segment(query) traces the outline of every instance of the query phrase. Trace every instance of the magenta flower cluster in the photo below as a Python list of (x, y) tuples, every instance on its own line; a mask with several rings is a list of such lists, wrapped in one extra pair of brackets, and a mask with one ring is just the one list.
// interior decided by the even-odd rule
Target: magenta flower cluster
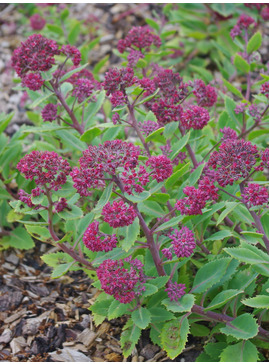
[(90, 250), (94, 252), (97, 252), (102, 251), (106, 252), (110, 251), (116, 247), (117, 243), (117, 239), (115, 234), (110, 235), (108, 234), (101, 233), (99, 229), (99, 222), (95, 221), (93, 223), (89, 224), (89, 225), (85, 232), (83, 236), (83, 242), (86, 247)]
[(193, 104), (190, 108), (181, 113), (180, 118), (180, 120), (183, 126), (187, 129), (193, 128), (194, 129), (201, 129), (205, 126), (206, 126), (209, 120), (210, 120), (210, 116), (208, 110), (207, 110), (202, 107), (194, 105)]
[(179, 284), (176, 282), (172, 283), (174, 282), (169, 281), (166, 288), (165, 289), (169, 298), (170, 298), (170, 301), (178, 301), (185, 293), (186, 288), (185, 284)]
[(172, 244), (175, 255), (179, 258), (191, 256), (196, 246), (196, 245), (193, 232), (189, 229), (187, 227), (183, 227), (183, 228), (179, 230), (175, 229), (174, 228), (173, 233), (168, 236), (172, 239), (171, 245)]
[(114, 228), (127, 226), (132, 224), (137, 215), (135, 210), (134, 209), (131, 205), (126, 205), (123, 200), (114, 200), (111, 205), (109, 202), (103, 207), (102, 214), (104, 221), (108, 223), (110, 226)]
[(233, 183), (241, 178), (246, 178), (249, 174), (259, 158), (259, 154), (256, 146), (251, 144), (251, 142), (242, 140), (234, 139), (229, 139), (220, 145), (219, 150), (212, 153), (208, 162), (208, 166), (213, 168), (215, 171), (215, 179), (219, 184), (220, 186), (224, 187), (228, 185), (232, 185)]
[(38, 151), (33, 151), (21, 159), (17, 166), (18, 170), (24, 175), (26, 179), (34, 180), (37, 185), (56, 191), (62, 187), (66, 182), (66, 178), (69, 174), (71, 170), (70, 164), (56, 153), (47, 151), (42, 152)]
[(47, 121), (51, 122), (56, 119), (58, 115), (57, 112), (57, 105), (50, 103), (48, 103), (43, 109), (41, 112), (42, 119), (45, 121)]
[(178, 200), (175, 205), (176, 209), (180, 211), (182, 215), (195, 215), (202, 214), (202, 210), (206, 205), (207, 201), (212, 200), (217, 200), (219, 196), (217, 192), (218, 190), (214, 185), (214, 184), (209, 177), (205, 176), (199, 181), (197, 190), (194, 186), (188, 186), (183, 189), (184, 194), (188, 196), (182, 199)]
[(268, 199), (269, 197), (268, 192), (266, 187), (263, 187), (258, 184), (254, 183), (250, 183), (247, 187), (244, 188), (244, 191), (242, 195), (244, 201), (249, 207), (254, 206), (258, 206), (266, 204), (268, 204)]
[(113, 296), (114, 298), (122, 303), (130, 303), (135, 297), (140, 295), (143, 291), (145, 289), (143, 285), (145, 283), (145, 279), (143, 271), (143, 264), (137, 259), (132, 260), (129, 258), (123, 260), (121, 259), (116, 261), (109, 259), (104, 261), (98, 268), (96, 272), (99, 280), (100, 280), (102, 289), (108, 294)]
[(251, 17), (245, 14), (241, 14), (236, 24), (232, 29), (230, 33), (230, 34), (233, 40), (236, 36), (238, 36), (244, 34), (245, 31), (247, 31), (252, 23), (255, 27), (256, 25), (255, 20)]
[(42, 30), (46, 24), (46, 20), (43, 18), (38, 14), (35, 14), (30, 17), (30, 24), (32, 29), (35, 30)]
[(160, 155), (158, 156), (154, 156), (150, 157), (146, 163), (146, 167), (147, 165), (152, 171), (150, 174), (153, 179), (156, 179), (157, 182), (161, 182), (170, 177), (173, 172), (173, 168), (171, 160), (164, 155)]

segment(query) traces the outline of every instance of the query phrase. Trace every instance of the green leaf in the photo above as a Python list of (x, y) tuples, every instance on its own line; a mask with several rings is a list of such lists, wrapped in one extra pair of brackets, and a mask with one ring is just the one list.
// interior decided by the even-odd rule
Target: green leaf
[(112, 296), (106, 296), (105, 299), (101, 300), (96, 299), (98, 300), (92, 305), (91, 305), (89, 309), (93, 312), (99, 315), (107, 317), (108, 311), (111, 304), (113, 300), (114, 300)]
[(209, 328), (203, 325), (198, 324), (194, 323), (191, 326), (191, 327), (190, 331), (193, 336), (200, 337), (204, 337), (209, 336), (210, 332)]
[(84, 65), (71, 70), (71, 71), (68, 72), (63, 75), (59, 81), (61, 83), (69, 78), (74, 74), (80, 71), (88, 66), (88, 63), (84, 64)]
[(112, 191), (113, 187), (113, 183), (110, 183), (105, 189), (102, 194), (97, 204), (92, 212), (99, 213), (103, 207), (107, 204), (110, 198)]
[(153, 308), (149, 308), (149, 309), (151, 316), (151, 322), (153, 323), (157, 323), (171, 320), (175, 318), (173, 314), (165, 309), (160, 307), (151, 307)]
[(170, 155), (169, 157), (172, 161), (184, 147), (187, 144), (190, 137), (190, 132), (186, 134), (179, 140), (179, 142), (174, 145), (173, 148), (174, 149), (175, 147), (175, 149)]
[(47, 28), (52, 32), (57, 34), (61, 36), (64, 36), (64, 32), (62, 28), (62, 27), (59, 26), (54, 24), (46, 24)]
[(265, 295), (258, 295), (258, 296), (251, 298), (245, 299), (241, 301), (244, 304), (251, 307), (258, 308), (264, 308), (269, 309), (269, 296)]
[(144, 202), (140, 202), (137, 206), (140, 212), (144, 213), (148, 216), (153, 216), (159, 218), (159, 217), (163, 217), (165, 213), (162, 209), (160, 205), (156, 202), (152, 201), (145, 201)]
[(56, 279), (61, 277), (66, 274), (69, 270), (76, 262), (75, 261), (71, 261), (73, 262), (58, 265), (58, 266), (54, 268), (51, 274), (51, 278)]
[(220, 329), (221, 332), (227, 335), (231, 335), (237, 339), (244, 339), (246, 340), (251, 338), (257, 335), (258, 333), (258, 325), (255, 318), (250, 314), (246, 313), (239, 316), (232, 321), (226, 324), (226, 327)]
[(237, 69), (247, 74), (250, 70), (250, 66), (245, 59), (238, 54), (236, 54), (234, 58), (234, 64)]
[(254, 251), (253, 252), (251, 248), (241, 247), (237, 247), (233, 248), (225, 248), (224, 250), (230, 255), (234, 258), (237, 259), (242, 262), (250, 264), (269, 264), (269, 256), (268, 258), (261, 253), (264, 253), (257, 248), (255, 248), (259, 251)]
[(176, 358), (183, 350), (187, 341), (187, 337), (189, 332), (189, 323), (187, 318), (185, 317), (182, 322), (178, 319), (172, 321), (164, 325), (161, 334), (161, 341), (163, 349), (167, 352), (167, 354), (172, 360)]
[(224, 349), (220, 355), (220, 362), (257, 362), (259, 357), (258, 356), (258, 351), (255, 345), (248, 340), (249, 341), (242, 341), (238, 343), (233, 345), (229, 345)]
[(210, 356), (210, 358), (217, 362), (219, 361), (219, 357), (221, 353), (227, 346), (228, 345), (224, 342), (215, 342), (213, 343), (208, 343), (204, 348), (206, 354)]
[(91, 120), (96, 114), (99, 111), (103, 104), (105, 99), (105, 92), (103, 89), (96, 98), (96, 102), (92, 103), (89, 104), (85, 110), (85, 122), (87, 126), (90, 121), (91, 123)]
[(133, 321), (140, 329), (144, 329), (148, 326), (151, 321), (151, 316), (150, 312), (147, 308), (143, 307), (139, 307), (137, 310), (133, 311), (131, 316)]
[(128, 304), (121, 303), (117, 300), (114, 300), (110, 305), (108, 311), (108, 320), (112, 320), (112, 319), (120, 317), (128, 312), (128, 310), (130, 307), (130, 305)]
[(129, 322), (128, 328), (122, 331), (120, 339), (121, 345), (122, 351), (123, 349), (123, 354), (125, 358), (129, 356), (132, 352), (135, 347), (135, 346), (139, 339), (141, 334), (141, 330), (132, 320), (128, 320), (127, 325)]
[(133, 195), (124, 194), (127, 199), (135, 203), (141, 202), (149, 198), (147, 197), (150, 197), (151, 193), (147, 191), (144, 191), (139, 194), (134, 193)]
[(122, 241), (121, 239), (121, 248), (127, 252), (134, 244), (140, 232), (140, 227), (138, 217), (136, 217), (133, 223), (130, 225), (123, 227), (118, 228), (118, 236), (122, 236), (121, 235), (124, 237)]
[(247, 53), (250, 54), (255, 51), (259, 49), (262, 43), (262, 36), (260, 32), (256, 32), (250, 39), (248, 42), (247, 47)]
[(33, 225), (29, 225), (25, 224), (25, 227), (29, 234), (38, 240), (45, 242), (49, 242), (49, 241), (53, 242), (52, 238), (48, 229), (44, 227)]
[(83, 216), (83, 212), (82, 211), (78, 206), (74, 205), (69, 207), (67, 208), (69, 209), (64, 209), (64, 210), (58, 213), (57, 213), (62, 219), (69, 220), (81, 218)]
[(110, 55), (105, 56), (103, 59), (102, 59), (94, 66), (93, 71), (93, 72), (96, 76), (99, 72), (104, 66), (107, 62), (110, 57)]
[(166, 141), (163, 135), (160, 135), (163, 133), (164, 129), (164, 127), (163, 127), (154, 131), (145, 138), (145, 142), (148, 143), (150, 141), (155, 141), (159, 142), (163, 144), (166, 144)]
[(104, 254), (102, 253), (95, 258), (92, 262), (92, 263), (94, 267), (98, 267), (104, 260), (109, 259), (115, 260), (119, 259), (123, 259), (127, 257), (128, 254), (120, 248), (114, 248), (113, 250), (108, 252)]
[(51, 253), (42, 255), (41, 258), (46, 264), (53, 268), (55, 268), (59, 265), (67, 263), (73, 262), (73, 258), (66, 253), (62, 252), (57, 252), (55, 253)]
[(104, 130), (102, 130), (98, 127), (93, 127), (89, 129), (82, 135), (81, 134), (80, 140), (89, 144), (93, 139), (104, 132)]
[(222, 78), (223, 83), (226, 87), (228, 91), (232, 92), (232, 93), (242, 99), (244, 98), (241, 92), (234, 86), (229, 82), (226, 79)]
[(146, 23), (158, 32), (159, 32), (160, 28), (159, 24), (152, 19), (148, 18), (144, 19), (146, 20)]
[(226, 202), (226, 206), (227, 206), (221, 213), (217, 220), (216, 225), (219, 225), (229, 213), (235, 209), (239, 204), (240, 203), (234, 202)]
[(183, 220), (184, 216), (180, 215), (182, 216), (175, 217), (166, 222), (158, 227), (155, 231), (156, 232), (162, 231), (174, 226), (178, 224), (179, 222)]
[[(144, 98), (139, 102), (135, 105), (138, 106), (147, 102), (154, 98), (158, 93), (161, 90), (158, 88), (153, 92), (155, 93), (153, 93), (148, 96)], [(146, 65), (147, 64), (142, 64), (144, 65), (140, 68), (144, 68)], [(137, 62), (137, 67), (139, 67), (138, 63)], [(143, 60), (141, 59), (139, 60), (143, 62)]]
[(186, 294), (177, 301), (172, 301), (168, 298), (162, 301), (162, 304), (166, 306), (167, 310), (174, 312), (190, 312), (190, 311), (194, 304), (194, 295), (190, 294)]
[(222, 230), (220, 231), (216, 233), (215, 233), (208, 238), (204, 240), (204, 242), (209, 241), (221, 240), (227, 237), (232, 236), (233, 236), (233, 232), (229, 230)]
[(145, 291), (143, 291), (142, 296), (143, 297), (151, 296), (152, 295), (158, 291), (158, 288), (154, 285), (147, 283), (145, 283), (144, 286), (145, 287)]
[(178, 182), (180, 177), (186, 173), (189, 169), (189, 167), (190, 163), (189, 163), (185, 165), (184, 166), (174, 173), (166, 180), (165, 185), (166, 188), (169, 189), (176, 183)]
[(211, 310), (218, 308), (222, 306), (235, 297), (239, 294), (245, 292), (242, 290), (230, 289), (221, 292), (215, 297), (214, 298), (211, 302), (204, 310), (204, 311)]
[(68, 129), (70, 128), (65, 126), (61, 126), (50, 124), (43, 124), (42, 127), (23, 127), (25, 128), (21, 131), (24, 133), (50, 133), (54, 131)]
[(74, 135), (72, 130), (72, 132), (70, 131), (62, 130), (60, 131), (55, 131), (55, 134), (62, 140), (66, 142), (68, 147), (72, 146), (72, 147), (77, 150), (84, 151), (86, 148), (87, 150), (87, 145), (80, 140), (75, 134)]
[(0, 134), (6, 129), (13, 117), (14, 116), (14, 112), (7, 114), (5, 114), (4, 112), (0, 114)]
[(11, 232), (9, 238), (10, 238), (9, 245), (12, 247), (23, 250), (27, 250), (34, 247), (34, 242), (31, 237), (25, 229), (21, 227), (17, 227)]
[(169, 276), (162, 276), (160, 277), (159, 277), (149, 280), (150, 284), (152, 284), (156, 286), (157, 288), (161, 288), (165, 286), (165, 285), (168, 281), (169, 280)]
[(71, 30), (68, 35), (68, 43), (72, 45), (76, 45), (75, 44), (80, 33), (80, 23), (76, 23), (78, 24), (75, 24)]
[(200, 293), (204, 292), (211, 287), (216, 283), (224, 276), (229, 265), (232, 259), (228, 258), (223, 258), (221, 259), (217, 259), (204, 265), (203, 267), (199, 269), (194, 279), (193, 287), (192, 292), (199, 293)]

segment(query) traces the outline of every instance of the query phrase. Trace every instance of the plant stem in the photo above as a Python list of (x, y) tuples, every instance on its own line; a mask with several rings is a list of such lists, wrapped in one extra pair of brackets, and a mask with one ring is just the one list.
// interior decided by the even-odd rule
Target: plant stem
[[(198, 163), (196, 158), (194, 152), (189, 144), (187, 143), (185, 147), (186, 147), (188, 153), (190, 158), (191, 158), (193, 165), (194, 168), (197, 168), (199, 164)], [(179, 129), (180, 131), (182, 136), (186, 135), (185, 134), (185, 131), (183, 127), (179, 124)]]

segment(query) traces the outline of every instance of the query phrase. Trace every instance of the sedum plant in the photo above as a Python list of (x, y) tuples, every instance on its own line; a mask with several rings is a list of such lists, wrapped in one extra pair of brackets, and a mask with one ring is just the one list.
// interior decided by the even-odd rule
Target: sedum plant
[[(234, 65), (244, 80), (244, 90), (239, 90), (227, 80), (220, 91), (204, 80), (195, 78), (186, 80), (172, 69), (161, 66), (165, 48), (159, 35), (148, 26), (134, 28), (118, 43), (118, 52), (125, 58), (121, 68), (110, 68), (105, 74), (102, 82), (97, 81), (81, 62), (80, 51), (73, 45), (60, 46), (54, 41), (37, 34), (32, 35), (13, 53), (12, 64), (32, 100), (31, 108), (38, 108), (35, 127), (23, 127), (23, 133), (33, 136), (38, 149), (29, 151), (32, 140), (25, 139), (25, 155), (17, 165), (17, 184), (23, 186), (18, 193), (18, 200), (10, 202), (17, 220), (23, 223), (28, 234), (34, 238), (58, 248), (59, 252), (42, 255), (43, 261), (53, 268), (52, 277), (57, 278), (73, 270), (84, 270), (93, 281), (93, 285), (102, 292), (90, 308), (96, 324), (125, 315), (126, 321), (121, 337), (122, 350), (125, 357), (130, 355), (140, 337), (142, 330), (149, 329), (151, 341), (165, 350), (172, 360), (184, 350), (189, 335), (208, 338), (203, 351), (196, 361), (251, 361), (263, 360), (262, 354), (256, 349), (268, 347), (269, 333), (266, 329), (269, 301), (269, 250), (267, 169), (269, 165), (269, 150), (265, 142), (269, 91), (267, 69), (255, 56), (261, 44), (261, 33), (256, 32), (254, 20), (247, 15), (241, 15), (231, 33), (233, 39), (242, 51), (234, 55)], [(251, 74), (262, 68), (266, 69), (253, 85)]]

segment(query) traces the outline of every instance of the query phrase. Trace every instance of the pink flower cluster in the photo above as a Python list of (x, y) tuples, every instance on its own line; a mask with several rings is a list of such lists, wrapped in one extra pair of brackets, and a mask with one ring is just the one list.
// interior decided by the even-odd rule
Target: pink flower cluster
[(80, 168), (74, 168), (70, 175), (74, 182), (74, 186), (82, 196), (87, 196), (90, 194), (88, 190), (90, 188), (98, 188), (104, 186), (105, 173), (114, 176), (118, 167), (122, 167), (127, 171), (131, 169), (132, 170), (138, 165), (138, 157), (140, 153), (140, 148), (135, 146), (131, 143), (128, 143), (121, 140), (114, 140), (112, 141), (106, 141), (103, 145), (95, 146), (90, 146), (87, 150), (83, 152), (83, 157), (79, 158)]
[(91, 80), (84, 78), (78, 78), (73, 84), (74, 88), (72, 94), (72, 96), (77, 98), (79, 103), (81, 103), (86, 99), (91, 96), (95, 87)]
[(99, 229), (99, 222), (95, 221), (93, 223), (89, 224), (89, 225), (84, 234), (83, 238), (83, 242), (86, 247), (90, 250), (94, 252), (104, 251), (106, 252), (110, 251), (115, 248), (117, 243), (117, 239), (115, 234), (110, 235), (108, 234), (101, 233)]
[(35, 14), (30, 17), (30, 24), (32, 29), (35, 30), (42, 30), (46, 24), (46, 20), (43, 18), (38, 14)]
[(190, 108), (181, 113), (180, 118), (180, 120), (183, 126), (187, 129), (193, 128), (194, 129), (201, 129), (205, 126), (206, 126), (209, 120), (210, 120), (210, 116), (208, 111), (202, 107), (194, 105), (193, 104)]
[(127, 226), (132, 224), (135, 219), (137, 215), (135, 210), (134, 209), (131, 205), (126, 205), (123, 200), (113, 200), (112, 205), (108, 202), (103, 208), (102, 213), (105, 223), (106, 221), (110, 226), (114, 228)]
[(229, 139), (235, 139), (233, 140), (237, 139), (237, 135), (236, 131), (228, 127), (224, 127), (223, 129), (220, 129), (220, 131), (223, 135), (224, 136), (220, 139), (223, 141)]
[(133, 189), (136, 193), (140, 193), (144, 191), (143, 185), (144, 186), (146, 186), (149, 181), (149, 172), (148, 174), (145, 168), (145, 167), (140, 165), (138, 171), (133, 170), (125, 171), (121, 174), (121, 181), (123, 182), (124, 186), (124, 190), (127, 194), (132, 195), (133, 195)]
[(128, 67), (124, 68), (116, 69), (118, 68), (112, 68), (108, 70), (105, 75), (105, 79), (102, 85), (106, 91), (106, 95), (108, 96), (119, 90), (123, 92), (126, 88), (132, 86), (136, 81), (137, 83), (137, 78), (134, 76), (134, 72), (132, 68)]
[(21, 46), (14, 51), (12, 58), (12, 65), (17, 73), (22, 79), (22, 84), (30, 89), (34, 91), (38, 90), (42, 87), (44, 80), (41, 75), (41, 71), (48, 71), (55, 63), (55, 56), (61, 53), (66, 55), (67, 57), (71, 57), (74, 65), (78, 65), (80, 63), (81, 57), (79, 50), (73, 46), (65, 45), (59, 50), (58, 44), (54, 41), (46, 38), (39, 34), (32, 34), (26, 41), (21, 43)]
[(217, 94), (215, 89), (211, 85), (207, 85), (206, 87), (205, 83), (202, 80), (198, 79), (193, 82), (193, 93), (196, 97), (198, 105), (204, 107), (212, 107), (217, 101)]
[(262, 167), (266, 167), (269, 168), (269, 148), (266, 148), (263, 152), (262, 150), (261, 157), (262, 162), (261, 165)]
[(158, 123), (154, 121), (148, 120), (147, 121), (141, 122), (139, 122), (138, 126), (142, 133), (143, 134), (147, 136), (156, 130), (160, 127)]
[(220, 186), (224, 187), (228, 185), (232, 185), (233, 183), (241, 178), (246, 178), (249, 174), (259, 158), (259, 154), (256, 146), (247, 141), (235, 139), (228, 139), (227, 141), (223, 142), (219, 148), (219, 152), (215, 151), (212, 153), (208, 162), (208, 166), (213, 168), (215, 171), (215, 178)]
[(255, 20), (251, 17), (245, 14), (241, 14), (236, 24), (232, 29), (230, 33), (230, 34), (233, 40), (236, 36), (241, 35), (243, 31), (247, 31), (250, 26), (250, 25), (254, 24), (255, 27), (256, 25)]
[(268, 199), (269, 197), (268, 192), (266, 187), (263, 187), (258, 184), (252, 183), (245, 187), (242, 196), (244, 200), (249, 206), (249, 207), (253, 206), (257, 206), (261, 205), (268, 204)]
[[(58, 202), (55, 203), (55, 211), (58, 212), (58, 213), (63, 211), (63, 210), (68, 208), (67, 200), (66, 199), (62, 197), (63, 198), (60, 198)], [(33, 194), (33, 191), (32, 192)]]
[(188, 257), (192, 255), (194, 249), (195, 249), (196, 245), (193, 232), (189, 229), (186, 226), (179, 230), (175, 229), (174, 229), (172, 234), (168, 236), (172, 239), (172, 244), (175, 255), (179, 258), (184, 257)]
[(214, 185), (212, 181), (206, 176), (199, 181), (197, 190), (194, 186), (188, 186), (183, 189), (183, 191), (187, 196), (182, 199), (178, 200), (175, 205), (176, 209), (180, 211), (184, 215), (195, 215), (202, 214), (202, 209), (206, 206), (206, 202), (210, 200), (217, 200), (219, 196), (217, 193), (218, 189)]
[(56, 119), (58, 115), (57, 114), (57, 105), (55, 105), (51, 103), (50, 103), (46, 105), (41, 112), (42, 118), (44, 121), (48, 121), (51, 122)]
[(146, 163), (146, 166), (153, 170), (150, 174), (153, 179), (156, 179), (157, 182), (161, 182), (170, 177), (173, 172), (173, 168), (171, 160), (164, 155), (160, 155), (158, 156), (154, 156), (150, 157)]
[(31, 180), (35, 179), (35, 183), (39, 186), (47, 187), (48, 189), (57, 191), (63, 185), (66, 183), (66, 178), (69, 174), (71, 169), (69, 163), (57, 154), (58, 153), (46, 151), (42, 152), (38, 151), (33, 151), (21, 159), (17, 166), (18, 170), (25, 175), (25, 178)]
[(268, 98), (269, 98), (269, 81), (268, 81), (263, 84), (262, 85), (260, 89), (260, 93), (264, 95)]
[(175, 282), (173, 283), (170, 281), (169, 281), (165, 290), (167, 293), (167, 294), (171, 301), (177, 301), (183, 296), (184, 296), (186, 288), (185, 284), (179, 284)]
[(140, 295), (143, 291), (145, 289), (143, 285), (145, 283), (145, 279), (143, 271), (143, 264), (137, 259), (132, 260), (128, 258), (122, 260), (121, 259), (116, 261), (109, 259), (104, 261), (98, 268), (96, 272), (99, 280), (100, 280), (102, 289), (108, 294), (113, 296), (114, 298), (122, 303), (130, 303), (135, 297)]
[(130, 30), (125, 38), (126, 39), (121, 39), (118, 43), (118, 49), (120, 53), (123, 53), (127, 48), (131, 48), (135, 47), (141, 50), (143, 49), (143, 50), (147, 52), (149, 51), (151, 46), (154, 45), (157, 47), (161, 47), (161, 40), (159, 36), (155, 35), (150, 27), (146, 26), (141, 27), (141, 26), (137, 27), (134, 27)]

